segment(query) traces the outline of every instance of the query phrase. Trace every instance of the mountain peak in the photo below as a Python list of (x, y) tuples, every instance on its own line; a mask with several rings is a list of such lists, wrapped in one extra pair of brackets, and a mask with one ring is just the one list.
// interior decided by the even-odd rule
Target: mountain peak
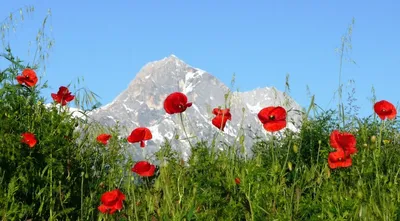
[(144, 67), (144, 68), (159, 67), (165, 66), (167, 64), (172, 64), (172, 65), (180, 67), (181, 66), (189, 66), (183, 60), (179, 59), (176, 55), (172, 54), (171, 54), (167, 57), (162, 58), (164, 59), (157, 60), (147, 63)]
[[(124, 133), (129, 134), (130, 130), (140, 126), (149, 128), (153, 135), (153, 139), (149, 141), (146, 150), (150, 153), (156, 152), (165, 138), (173, 142), (175, 147), (181, 152), (186, 160), (191, 149), (186, 140), (174, 140), (175, 135), (182, 137), (182, 132), (176, 127), (182, 123), (173, 116), (166, 114), (163, 105), (165, 98), (170, 94), (177, 91), (184, 93), (193, 104), (185, 113), (188, 125), (188, 133), (190, 137), (197, 137), (201, 140), (211, 138), (220, 131), (212, 125), (211, 120), (213, 116), (211, 109), (226, 104), (226, 98), (229, 88), (212, 75), (200, 69), (191, 66), (185, 63), (176, 56), (172, 54), (163, 59), (151, 62), (142, 68), (126, 89), (110, 104), (93, 112), (91, 117), (105, 125), (113, 126), (117, 123), (127, 129)], [(245, 133), (249, 136), (245, 137), (246, 151), (250, 152), (253, 141), (252, 137), (267, 137), (257, 117), (257, 113), (264, 107), (280, 105), (286, 106), (286, 98), (288, 100), (286, 109), (294, 108), (300, 110), (300, 106), (289, 97), (285, 97), (281, 91), (264, 88), (251, 91), (234, 93), (229, 101), (232, 119), (226, 127), (226, 133), (223, 138), (224, 142), (232, 142), (242, 129), (243, 121), (247, 124)], [(288, 124), (288, 128), (294, 131), (302, 116), (296, 116), (296, 112), (289, 112), (288, 117)], [(243, 115), (244, 108), (247, 114)]]
[(169, 56), (164, 58), (163, 60), (162, 58), (162, 61), (171, 62), (175, 63), (178, 67), (179, 66), (183, 64), (187, 64), (186, 63), (175, 55), (174, 54), (170, 54)]
[(176, 55), (172, 54), (170, 54), (170, 56), (168, 58), (174, 59), (172, 58), (179, 59)]

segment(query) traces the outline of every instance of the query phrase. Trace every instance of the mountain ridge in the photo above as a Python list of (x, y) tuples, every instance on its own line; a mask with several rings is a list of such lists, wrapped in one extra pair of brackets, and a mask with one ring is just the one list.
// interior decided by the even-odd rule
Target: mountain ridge
[[(195, 68), (187, 64), (175, 55), (171, 55), (160, 60), (149, 62), (141, 68), (134, 78), (130, 82), (127, 88), (118, 95), (112, 102), (89, 113), (91, 119), (111, 127), (118, 121), (120, 125), (128, 128), (125, 135), (137, 127), (148, 127), (153, 135), (153, 139), (146, 145), (147, 153), (151, 154), (157, 151), (164, 139), (172, 140), (174, 136), (184, 137), (177, 115), (168, 115), (163, 108), (163, 103), (166, 97), (171, 93), (178, 91), (183, 93), (188, 97), (188, 101), (194, 103), (184, 113), (189, 136), (197, 136), (199, 140), (211, 139), (220, 130), (211, 124), (213, 108), (226, 105), (226, 94), (231, 95), (229, 100), (232, 118), (226, 125), (225, 130), (222, 134), (222, 140), (231, 143), (243, 129), (246, 136), (246, 152), (250, 153), (252, 142), (251, 135), (262, 137), (266, 137), (266, 133), (257, 117), (257, 113), (263, 108), (269, 106), (284, 106), (287, 110), (291, 109), (300, 111), (301, 107), (289, 96), (273, 87), (259, 88), (243, 92), (233, 92), (213, 75), (199, 68)], [(287, 129), (296, 130), (301, 122), (301, 116), (289, 111)], [(177, 140), (174, 146), (186, 159), (190, 154), (190, 148), (187, 142)], [(243, 119), (244, 125), (240, 124)]]

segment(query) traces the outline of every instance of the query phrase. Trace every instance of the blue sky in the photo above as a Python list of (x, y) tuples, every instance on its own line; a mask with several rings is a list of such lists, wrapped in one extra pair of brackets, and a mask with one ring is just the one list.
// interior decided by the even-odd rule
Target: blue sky
[[(335, 51), (341, 44), (341, 37), (345, 34), (353, 18), (355, 19), (352, 37), (352, 51), (349, 55), (356, 63), (343, 62), (342, 80), (346, 87), (348, 80), (354, 80), (355, 84), (347, 89), (346, 94), (355, 86), (357, 100), (355, 104), (361, 107), (360, 116), (367, 116), (372, 113), (372, 103), (368, 100), (372, 95), (370, 87), (374, 86), (378, 100), (385, 99), (395, 104), (399, 102), (400, 58), (400, 3), (396, 1), (256, 1), (213, 0), (117, 1), (25, 1), (17, 0), (11, 1), (1, 0), (0, 21), (7, 17), (9, 13), (27, 5), (35, 6), (35, 12), (17, 27), (17, 31), (8, 37), (12, 48), (19, 56), (27, 61), (32, 61), (32, 54), (28, 55), (29, 41), (34, 41), (38, 30), (49, 8), (53, 12), (49, 23), (52, 27), (52, 32), (47, 34), (56, 41), (48, 59), (46, 77), (51, 88), (48, 93), (57, 91), (58, 87), (76, 81), (78, 77), (85, 77), (84, 85), (101, 96), (100, 102), (104, 105), (110, 102), (128, 86), (142, 66), (151, 61), (158, 60), (173, 54), (192, 66), (208, 71), (229, 86), (234, 72), (236, 76), (236, 85), (241, 92), (260, 87), (274, 86), (280, 90), (284, 90), (286, 73), (290, 74), (291, 95), (301, 106), (307, 106), (310, 101), (306, 87), (310, 88), (311, 94), (315, 94), (317, 103), (324, 108), (334, 107), (336, 101), (331, 99), (338, 87), (339, 57)], [(0, 69), (4, 68), (4, 61), (0, 61)]]

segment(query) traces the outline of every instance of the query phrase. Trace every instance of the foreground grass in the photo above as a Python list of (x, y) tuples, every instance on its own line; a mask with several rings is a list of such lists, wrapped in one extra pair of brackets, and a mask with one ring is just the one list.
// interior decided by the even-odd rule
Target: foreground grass
[[(213, 153), (212, 148), (199, 144), (193, 149), (193, 153), (187, 165), (182, 165), (177, 157), (174, 156), (167, 144), (158, 157), (166, 162), (160, 167), (158, 176), (151, 181), (139, 179), (144, 182), (136, 186), (128, 181), (126, 188), (135, 188), (135, 192), (129, 192), (131, 197), (135, 194), (136, 203), (127, 201), (131, 208), (126, 208), (124, 212), (129, 217), (133, 214), (141, 220), (147, 219), (164, 220), (299, 220), (398, 220), (400, 215), (399, 169), (400, 155), (394, 137), (385, 137), (391, 140), (382, 145), (370, 141), (372, 130), (359, 131), (357, 138), (359, 151), (353, 159), (353, 164), (350, 168), (331, 170), (327, 164), (327, 154), (331, 151), (328, 139), (330, 131), (329, 122), (324, 117), (306, 122), (299, 137), (289, 133), (284, 140), (260, 141), (254, 146), (255, 156), (247, 160), (237, 156), (235, 147), (230, 147), (226, 150)], [(240, 184), (235, 184), (235, 178), (240, 178)], [(373, 124), (367, 128), (374, 128)], [(363, 134), (368, 136), (363, 139)]]

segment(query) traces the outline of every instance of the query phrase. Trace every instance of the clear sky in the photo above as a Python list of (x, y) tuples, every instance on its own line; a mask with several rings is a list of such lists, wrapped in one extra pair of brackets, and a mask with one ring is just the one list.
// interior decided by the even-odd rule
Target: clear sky
[[(355, 80), (356, 104), (361, 107), (360, 114), (366, 116), (372, 113), (372, 105), (368, 98), (372, 96), (371, 89), (374, 85), (378, 100), (385, 99), (397, 105), (400, 93), (400, 1), (347, 1), (343, 0), (327, 1), (287, 1), (251, 0), (247, 1), (223, 0), (179, 0), (145, 1), (130, 0), (122, 1), (90, 1), (72, 0), (66, 1), (0, 0), (0, 20), (7, 17), (9, 13), (27, 5), (35, 6), (35, 12), (17, 27), (17, 31), (9, 36), (11, 46), (20, 57), (31, 62), (33, 56), (27, 56), (29, 41), (35, 40), (36, 34), (49, 8), (53, 12), (49, 22), (52, 26), (52, 32), (47, 34), (56, 41), (48, 59), (46, 78), (51, 88), (48, 93), (57, 91), (59, 86), (74, 82), (80, 77), (85, 77), (84, 85), (101, 96), (100, 102), (104, 105), (110, 102), (127, 87), (138, 71), (148, 62), (161, 59), (173, 54), (192, 66), (208, 71), (229, 86), (234, 72), (236, 76), (236, 85), (241, 92), (260, 87), (274, 86), (280, 90), (284, 90), (286, 73), (290, 74), (291, 95), (301, 106), (308, 106), (310, 99), (306, 91), (307, 85), (316, 97), (316, 102), (323, 108), (333, 107), (337, 103), (331, 99), (338, 87), (340, 57), (335, 51), (341, 44), (341, 40), (354, 16), (355, 22), (352, 37), (352, 51), (349, 55), (357, 64), (344, 62), (342, 80), (346, 87), (348, 80)], [(4, 69), (4, 61), (0, 61), (0, 69)], [(352, 91), (350, 86), (345, 93)]]

